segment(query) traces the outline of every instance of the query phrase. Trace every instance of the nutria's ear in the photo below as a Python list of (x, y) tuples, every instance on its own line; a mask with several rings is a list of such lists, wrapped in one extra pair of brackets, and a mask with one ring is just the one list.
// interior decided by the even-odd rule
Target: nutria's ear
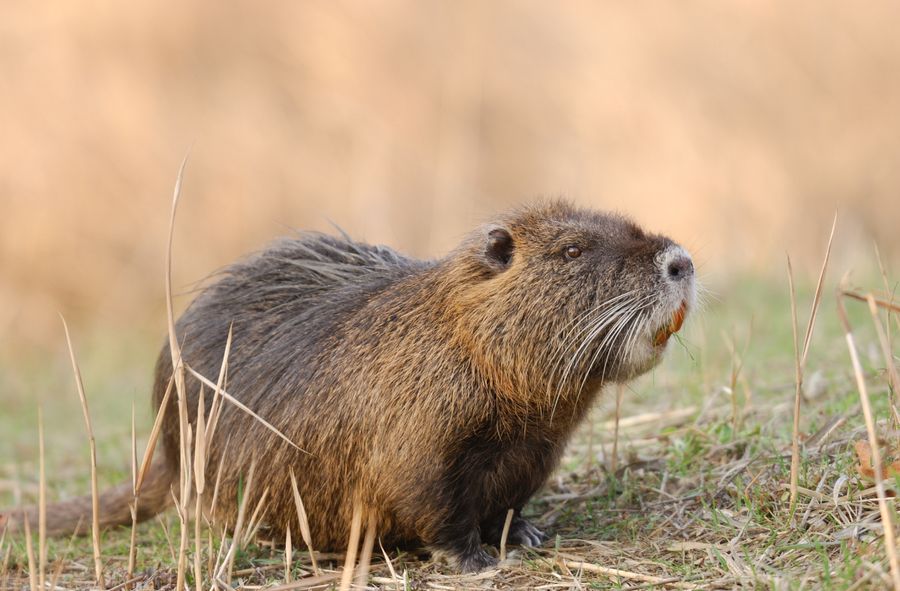
[(488, 231), (485, 253), (490, 264), (497, 269), (501, 271), (508, 267), (513, 255), (514, 249), (514, 244), (513, 239), (509, 231), (501, 227), (494, 227)]

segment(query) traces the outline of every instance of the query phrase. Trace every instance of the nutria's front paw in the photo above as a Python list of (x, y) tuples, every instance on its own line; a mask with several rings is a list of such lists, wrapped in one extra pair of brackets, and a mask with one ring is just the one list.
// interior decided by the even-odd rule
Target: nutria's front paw
[(465, 573), (472, 573), (480, 571), (486, 568), (494, 566), (498, 563), (497, 559), (491, 556), (483, 549), (479, 547), (459, 557), (457, 562), (460, 572)]
[(542, 545), (549, 537), (523, 517), (515, 517), (510, 524), (510, 527), (507, 538), (509, 543), (529, 547), (536, 547)]

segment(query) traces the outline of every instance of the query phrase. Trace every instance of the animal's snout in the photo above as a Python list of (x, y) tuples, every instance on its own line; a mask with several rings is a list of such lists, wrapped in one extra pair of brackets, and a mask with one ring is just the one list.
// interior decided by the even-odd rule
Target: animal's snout
[(664, 251), (660, 263), (661, 271), (665, 279), (675, 282), (680, 282), (693, 277), (694, 269), (692, 259), (688, 252), (679, 246), (671, 246)]

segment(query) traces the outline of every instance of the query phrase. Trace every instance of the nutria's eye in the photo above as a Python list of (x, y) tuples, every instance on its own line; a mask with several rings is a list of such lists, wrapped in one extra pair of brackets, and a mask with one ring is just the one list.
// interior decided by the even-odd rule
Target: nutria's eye
[(573, 259), (578, 258), (582, 253), (581, 249), (575, 245), (571, 245), (566, 248), (565, 254), (568, 258)]

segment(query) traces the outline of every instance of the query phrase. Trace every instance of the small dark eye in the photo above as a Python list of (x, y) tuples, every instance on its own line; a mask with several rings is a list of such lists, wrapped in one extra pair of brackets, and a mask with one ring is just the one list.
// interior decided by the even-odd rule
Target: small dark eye
[(577, 246), (571, 245), (566, 248), (566, 256), (571, 259), (578, 258), (582, 253), (581, 249)]

